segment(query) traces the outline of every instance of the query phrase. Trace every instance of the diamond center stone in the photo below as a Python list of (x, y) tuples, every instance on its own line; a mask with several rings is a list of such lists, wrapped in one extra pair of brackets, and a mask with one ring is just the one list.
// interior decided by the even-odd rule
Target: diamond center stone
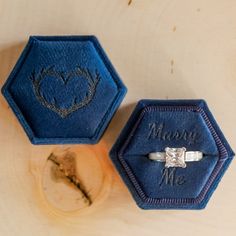
[(186, 166), (185, 160), (185, 156), (186, 148), (171, 148), (167, 147), (166, 149), (165, 147), (165, 156), (166, 160), (165, 167), (169, 168), (170, 167), (180, 167), (185, 168)]

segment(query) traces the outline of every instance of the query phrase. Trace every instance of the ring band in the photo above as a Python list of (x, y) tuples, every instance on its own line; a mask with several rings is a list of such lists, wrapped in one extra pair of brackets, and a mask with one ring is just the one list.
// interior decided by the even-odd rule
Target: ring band
[(182, 147), (183, 148), (172, 148), (166, 147), (165, 150), (165, 152), (155, 152), (149, 153), (149, 156), (148, 156), (150, 160), (161, 162), (165, 162), (165, 167), (169, 168), (170, 167), (180, 167), (184, 168), (186, 167), (186, 163), (184, 162), (190, 162), (199, 161), (202, 159), (203, 155), (203, 153), (199, 151), (186, 151), (186, 148)]

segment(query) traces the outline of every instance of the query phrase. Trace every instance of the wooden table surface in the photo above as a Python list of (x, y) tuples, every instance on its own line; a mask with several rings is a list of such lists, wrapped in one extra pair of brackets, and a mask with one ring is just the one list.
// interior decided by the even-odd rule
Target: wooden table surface
[[(70, 146), (32, 146), (4, 98), (0, 95), (0, 219), (0, 235), (44, 236), (77, 235), (87, 236), (94, 235), (98, 236), (167, 235), (173, 236), (196, 235), (236, 235), (236, 163), (232, 163), (212, 197), (206, 209), (201, 211), (148, 211), (140, 210), (135, 204), (108, 157), (108, 152), (128, 118), (138, 100), (144, 98), (168, 99), (183, 98), (201, 98), (205, 99), (233, 149), (236, 149), (236, 109), (236, 0), (133, 0), (129, 6), (127, 0), (0, 0), (0, 85), (2, 86), (16, 62), (30, 35), (68, 35), (93, 34), (97, 36), (129, 90), (126, 97), (99, 144), (93, 147), (76, 145)], [(92, 205), (84, 198), (82, 193), (66, 179), (66, 167), (60, 172), (59, 167), (48, 160), (51, 154), (57, 154), (64, 167), (68, 163), (59, 156), (65, 152), (72, 154), (68, 160), (74, 162), (76, 157), (75, 165), (80, 167), (81, 178), (89, 185)]]

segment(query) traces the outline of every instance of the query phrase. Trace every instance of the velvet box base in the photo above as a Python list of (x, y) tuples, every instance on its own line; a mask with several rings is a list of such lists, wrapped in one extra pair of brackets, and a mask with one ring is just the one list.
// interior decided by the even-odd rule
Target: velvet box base
[[(200, 209), (204, 208), (231, 161), (234, 154), (209, 110), (204, 100), (141, 100), (136, 107), (130, 118), (110, 152), (111, 158), (116, 167), (139, 207), (146, 209)], [(199, 151), (203, 153), (203, 160), (192, 162), (186, 162), (187, 168), (182, 168), (177, 167), (171, 168), (165, 168), (165, 163), (153, 161), (148, 158), (148, 154), (154, 152), (164, 152), (166, 147), (178, 148), (185, 147), (187, 151)]]

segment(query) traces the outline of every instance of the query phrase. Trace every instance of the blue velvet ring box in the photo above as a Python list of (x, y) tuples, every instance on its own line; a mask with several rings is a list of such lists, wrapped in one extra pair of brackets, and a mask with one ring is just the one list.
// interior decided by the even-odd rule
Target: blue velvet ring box
[[(230, 163), (234, 154), (208, 108), (206, 103), (202, 100), (141, 100), (137, 105), (130, 118), (110, 152), (111, 158), (139, 207), (145, 209), (201, 209), (205, 207), (208, 201)], [(178, 148), (185, 147), (187, 151), (199, 151), (203, 153), (203, 157), (200, 161), (188, 162), (186, 168), (175, 167), (173, 168), (165, 168), (165, 163), (153, 161), (148, 158), (148, 154), (154, 152), (163, 152), (166, 147)]]
[(126, 94), (126, 89), (95, 36), (31, 36), (29, 41), (3, 88), (2, 92), (24, 129), (33, 144), (49, 144), (82, 143), (94, 144), (98, 142), (111, 119)]

